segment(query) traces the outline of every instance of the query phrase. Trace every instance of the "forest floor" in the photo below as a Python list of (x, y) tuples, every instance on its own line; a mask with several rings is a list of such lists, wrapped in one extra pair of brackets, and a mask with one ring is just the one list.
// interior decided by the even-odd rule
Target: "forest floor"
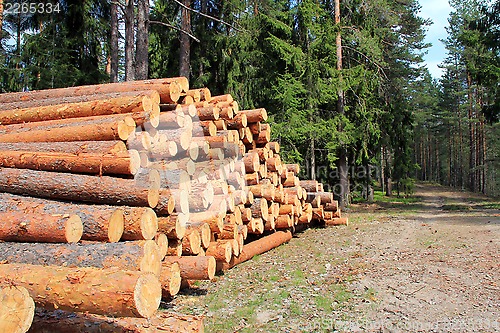
[(324, 229), (310, 229), (296, 235), (289, 243), (237, 266), (211, 282), (197, 283), (195, 287), (178, 295), (167, 307), (180, 313), (204, 315), (206, 319), (206, 332), (448, 332), (500, 332), (500, 203), (479, 195), (454, 190), (436, 185), (418, 183), (412, 200), (391, 201), (353, 205), (348, 213), (351, 225)]

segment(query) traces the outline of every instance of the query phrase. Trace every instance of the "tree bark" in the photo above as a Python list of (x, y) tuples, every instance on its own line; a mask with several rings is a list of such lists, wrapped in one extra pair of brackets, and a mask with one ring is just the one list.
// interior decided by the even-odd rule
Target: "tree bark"
[(161, 298), (161, 287), (157, 277), (152, 274), (116, 269), (82, 268), (75, 268), (21, 264), (2, 264), (0, 271), (0, 280), (8, 279), (14, 281), (14, 283), (27, 289), (37, 306), (48, 309), (58, 309), (79, 312), (86, 312), (116, 316), (150, 317), (154, 315), (159, 306)]
[(31, 213), (24, 213), (12, 211), (2, 211), (0, 214), (0, 240), (7, 241), (30, 242), (67, 243), (73, 243), (77, 242), (81, 239), (83, 232), (83, 225), (81, 219), (76, 215), (62, 215)]
[(110, 38), (110, 82), (115, 83), (113, 82), (118, 82), (119, 60), (119, 36), (118, 13), (118, 6), (116, 2), (112, 1), (110, 5)]
[(36, 122), (69, 118), (76, 118), (114, 114), (135, 113), (139, 113), (144, 112), (149, 113), (151, 118), (159, 117), (160, 113), (159, 104), (160, 99), (158, 91), (148, 91), (146, 92), (139, 92), (133, 95), (118, 96), (109, 98), (105, 94), (102, 98), (95, 100), (68, 103), (62, 100), (56, 105), (37, 106), (33, 105), (32, 106), (0, 111), (0, 124), (5, 125), (16, 124), (28, 122)]
[[(185, 32), (191, 33), (191, 12), (185, 8), (181, 8), (181, 25), (180, 40), (180, 44), (179, 57), (180, 55), (179, 64), (179, 76), (185, 77), (189, 79), (190, 75), (190, 68), (191, 64), (190, 59), (190, 51), (191, 43), (190, 38)], [(181, 0), (182, 4), (187, 7), (191, 7), (191, 0)]]
[(148, 78), (148, 58), (149, 36), (149, 0), (138, 0), (137, 21), (136, 48), (136, 60), (135, 79), (139, 80), (143, 80)]
[(64, 142), (37, 142), (35, 143), (31, 142), (27, 143), (23, 142), (5, 143), (0, 143), (0, 151), (26, 151), (49, 152), (57, 152), (69, 154), (76, 154), (76, 155), (88, 153), (119, 155), (127, 152), (127, 148), (124, 142), (120, 140), (121, 141), (86, 141)]
[(158, 245), (152, 240), (141, 241), (110, 243), (62, 244), (4, 242), (0, 242), (0, 260), (11, 263), (73, 267), (84, 267), (107, 268), (116, 267), (123, 270), (138, 271), (145, 273), (149, 272), (159, 276), (161, 268), (161, 263)]
[(4, 167), (13, 168), (76, 173), (104, 174), (127, 175), (132, 175), (136, 174), (140, 167), (140, 158), (137, 151), (131, 150), (126, 153), (120, 154), (108, 155), (88, 153), (77, 154), (72, 154), (53, 152), (19, 151), (0, 151), (0, 166)]
[(232, 258), (230, 262), (219, 265), (217, 270), (226, 270), (231, 268), (238, 264), (248, 260), (252, 258), (256, 255), (258, 255), (268, 251), (278, 246), (291, 240), (293, 234), (289, 231), (278, 231), (272, 234), (261, 238), (255, 241), (249, 243), (244, 246), (239, 256)]
[(119, 332), (136, 333), (203, 333), (203, 318), (199, 317), (164, 311), (157, 312), (154, 316), (147, 319), (126, 317), (118, 318), (108, 317), (87, 313), (77, 313), (61, 311), (59, 310), (51, 312), (45, 310), (37, 309), (35, 315), (32, 326), (28, 332), (33, 333), (115, 333)]
[(135, 51), (134, 44), (135, 46), (134, 39), (134, 0), (127, 0), (124, 13), (125, 19), (125, 81), (135, 81), (135, 68), (134, 64), (135, 60), (134, 57)]
[(208, 256), (167, 256), (164, 261), (166, 263), (178, 263), (180, 267), (180, 275), (182, 279), (193, 280), (211, 280), (214, 278), (216, 269), (216, 262), (213, 256)]
[[(0, 282), (0, 332), (11, 333), (26, 333), (32, 324), (35, 310), (35, 304), (28, 291), (26, 288), (19, 286), (11, 285), (7, 286), (5, 282)], [(1, 0), (0, 1), (0, 11), (1, 9)], [(0, 13), (0, 20), (1, 18), (1, 11)]]
[(86, 240), (110, 242), (115, 242), (119, 241), (122, 235), (124, 227), (123, 208), (115, 206), (77, 204), (15, 195), (7, 193), (0, 193), (0, 211), (32, 214), (36, 214), (42, 216), (48, 215), (61, 216), (67, 216), (76, 215), (81, 219), (83, 226), (82, 240)]
[(0, 142), (54, 142), (77, 141), (90, 141), (127, 140), (136, 127), (136, 123), (133, 118), (126, 114), (122, 115), (102, 116), (46, 121), (42, 122), (18, 124), (4, 126), (0, 128)]
[(153, 188), (148, 189), (140, 186), (135, 180), (110, 177), (104, 176), (100, 177), (76, 174), (60, 173), (22, 169), (18, 169), (0, 168), (0, 191), (15, 194), (80, 202), (87, 202), (105, 204), (118, 204), (131, 206), (156, 207), (158, 200), (158, 190)]

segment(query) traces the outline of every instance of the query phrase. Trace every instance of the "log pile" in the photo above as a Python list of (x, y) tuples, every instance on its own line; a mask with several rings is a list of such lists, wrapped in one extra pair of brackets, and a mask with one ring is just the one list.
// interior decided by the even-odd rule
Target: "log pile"
[[(186, 78), (173, 78), (6, 94), (0, 96), (0, 223), (0, 282), (9, 281), (44, 312), (29, 310), (24, 317), (36, 320), (31, 332), (50, 331), (51, 324), (58, 322), (75, 329), (86, 321), (99, 322), (95, 331), (121, 325), (129, 331), (146, 332), (141, 328), (128, 330), (131, 326), (140, 327), (140, 318), (155, 319), (161, 299), (167, 300), (176, 295), (184, 282), (192, 280), (212, 280), (215, 274), (290, 240), (293, 233), (313, 225), (338, 225), (349, 223), (341, 214), (332, 193), (325, 192), (321, 183), (299, 179), (300, 165), (281, 162), (279, 142), (271, 142), (271, 130), (265, 109), (242, 110), (231, 95), (212, 96), (208, 89), (190, 89)], [(163, 322), (167, 316), (177, 331), (202, 332), (202, 318), (161, 312)], [(167, 324), (161, 331), (171, 331)], [(66, 312), (49, 312), (58, 309)]]

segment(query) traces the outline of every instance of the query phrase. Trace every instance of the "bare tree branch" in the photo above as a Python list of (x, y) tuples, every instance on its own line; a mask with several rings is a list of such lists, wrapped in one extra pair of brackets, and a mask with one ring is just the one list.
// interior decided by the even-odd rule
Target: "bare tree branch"
[(206, 17), (210, 19), (221, 23), (225, 25), (230, 27), (239, 32), (242, 32), (242, 30), (237, 28), (229, 23), (217, 18), (201, 12), (193, 9), (187, 6), (186, 6), (177, 0), (172, 0), (181, 6), (182, 7), (199, 15)]
[(168, 23), (166, 23), (159, 21), (149, 21), (150, 24), (157, 24), (165, 26), (181, 32), (185, 34), (197, 42), (200, 42), (200, 40), (190, 33), (180, 28)]
[(342, 48), (346, 48), (351, 50), (357, 53), (362, 56), (367, 60), (376, 66), (386, 79), (388, 79), (388, 78), (383, 68), (369, 57), (363, 53), (351, 47), (344, 45), (343, 44)]

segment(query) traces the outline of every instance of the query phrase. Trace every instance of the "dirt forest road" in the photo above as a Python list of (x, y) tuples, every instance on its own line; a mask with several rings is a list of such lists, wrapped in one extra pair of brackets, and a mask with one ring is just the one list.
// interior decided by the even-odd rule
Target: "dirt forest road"
[(429, 184), (417, 184), (414, 202), (397, 204), (354, 205), (349, 215), (351, 223), (347, 228), (311, 229), (297, 235), (290, 243), (238, 266), (218, 278), (216, 283), (200, 283), (194, 291), (178, 296), (173, 303), (173, 309), (183, 312), (206, 315), (206, 332), (500, 332), (500, 211), (497, 204), (481, 196)]

